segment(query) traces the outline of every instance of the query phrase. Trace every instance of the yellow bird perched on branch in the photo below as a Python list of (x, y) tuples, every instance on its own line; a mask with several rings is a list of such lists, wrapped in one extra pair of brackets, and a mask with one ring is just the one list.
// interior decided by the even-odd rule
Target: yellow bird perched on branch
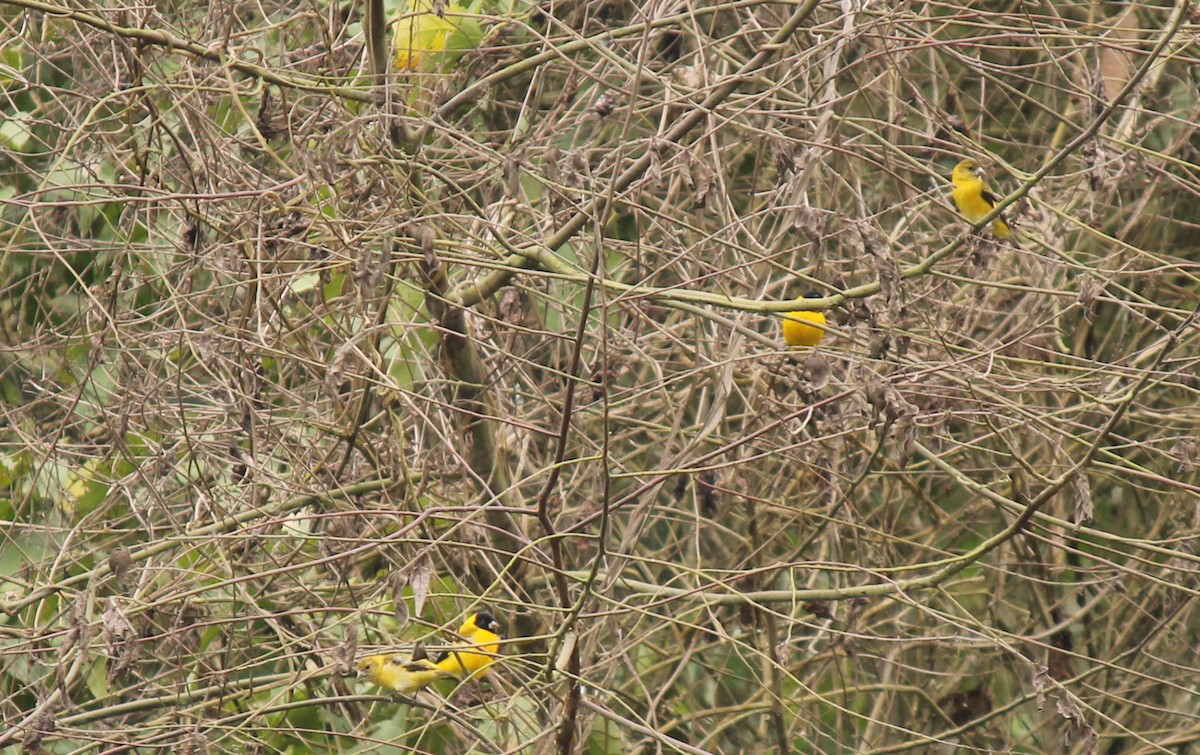
[(488, 612), (477, 612), (468, 617), (458, 630), (458, 634), (467, 640), (469, 644), (457, 646), (439, 655), (436, 661), (436, 666), (440, 671), (462, 678), (479, 676), (493, 663), (499, 651), (501, 636), (501, 624)]
[[(951, 178), (953, 186), (952, 197), (959, 211), (968, 222), (974, 224), (990, 213), (999, 201), (998, 197), (989, 190), (982, 177), (984, 172), (977, 160), (965, 159), (958, 163), (953, 170)], [(992, 234), (1001, 239), (1012, 240), (1012, 232), (1002, 216), (998, 216), (991, 221)]]
[(390, 691), (404, 695), (411, 695), (440, 679), (455, 678), (455, 673), (440, 668), (425, 655), (424, 647), (418, 645), (411, 659), (406, 659), (400, 654), (382, 654), (367, 656), (358, 663), (359, 676), (365, 676), (373, 683)]
[[(785, 342), (791, 347), (816, 347), (821, 341), (825, 332), (826, 317), (822, 311), (817, 310), (787, 312), (783, 315), (782, 330)], [(807, 298), (819, 298), (820, 294), (811, 292), (796, 301), (802, 301)]]

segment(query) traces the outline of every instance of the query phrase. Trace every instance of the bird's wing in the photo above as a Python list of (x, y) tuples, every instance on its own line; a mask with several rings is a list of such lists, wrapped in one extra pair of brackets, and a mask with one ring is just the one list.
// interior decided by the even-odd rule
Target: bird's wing
[(404, 670), (414, 673), (428, 672), (436, 669), (431, 663), (427, 661), (411, 661), (404, 663)]

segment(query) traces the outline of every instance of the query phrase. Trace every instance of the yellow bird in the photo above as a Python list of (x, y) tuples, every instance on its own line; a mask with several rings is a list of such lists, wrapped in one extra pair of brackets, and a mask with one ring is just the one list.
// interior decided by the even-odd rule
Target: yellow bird
[[(825, 333), (826, 318), (823, 312), (818, 310), (798, 311), (785, 313), (782, 325), (782, 330), (785, 342), (791, 347), (814, 347), (819, 344)], [(820, 294), (811, 292), (796, 301), (801, 301), (805, 298), (819, 298)]]
[[(972, 223), (976, 223), (991, 211), (999, 201), (998, 197), (990, 191), (982, 179), (983, 170), (978, 161), (971, 159), (964, 159), (956, 165), (951, 176), (953, 185), (952, 196), (958, 209), (965, 219)], [(1012, 239), (1012, 232), (1002, 217), (998, 216), (992, 220), (991, 227), (993, 234), (1000, 239)]]
[(411, 695), (439, 679), (454, 678), (454, 673), (441, 669), (426, 657), (407, 659), (400, 655), (371, 655), (358, 662), (359, 676), (365, 676), (372, 682), (381, 687), (403, 695)]
[(439, 655), (436, 661), (436, 667), (441, 671), (459, 678), (480, 676), (493, 662), (499, 651), (501, 636), (501, 624), (488, 612), (478, 612), (468, 617), (458, 630), (458, 634), (465, 638), (469, 644), (460, 645)]

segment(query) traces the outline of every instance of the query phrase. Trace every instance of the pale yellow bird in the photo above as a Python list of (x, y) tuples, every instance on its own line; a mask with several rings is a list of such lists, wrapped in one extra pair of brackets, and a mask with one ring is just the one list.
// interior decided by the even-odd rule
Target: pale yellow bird
[[(958, 209), (965, 219), (974, 224), (991, 212), (999, 201), (998, 197), (990, 191), (983, 179), (983, 170), (977, 160), (965, 159), (958, 163), (953, 170), (951, 178), (953, 186), (952, 197)], [(1002, 216), (998, 216), (991, 221), (992, 234), (1001, 239), (1012, 239), (1012, 232)]]
[(365, 656), (358, 664), (359, 676), (365, 676), (372, 682), (381, 687), (403, 695), (411, 695), (440, 679), (455, 678), (454, 674), (439, 667), (426, 657), (407, 659), (397, 654)]

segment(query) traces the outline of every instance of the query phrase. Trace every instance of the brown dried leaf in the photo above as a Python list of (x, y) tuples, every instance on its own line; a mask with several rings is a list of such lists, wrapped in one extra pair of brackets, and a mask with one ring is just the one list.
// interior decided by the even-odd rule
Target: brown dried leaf
[(434, 246), (437, 239), (437, 232), (432, 226), (427, 223), (412, 222), (405, 225), (404, 230), (418, 244), (427, 260), (434, 255)]
[(433, 576), (433, 569), (427, 552), (421, 552), (409, 567), (409, 581), (412, 587), (414, 612), (419, 616), (421, 614), (428, 595)]
[(574, 186), (583, 186), (585, 177), (589, 176), (591, 172), (591, 167), (583, 150), (574, 150), (570, 154), (569, 166), (572, 172), (569, 175), (573, 176)]
[(690, 161), (690, 174), (691, 183), (694, 188), (695, 196), (693, 203), (694, 207), (710, 210), (715, 206), (715, 188), (716, 184), (714, 172), (702, 158)]
[(606, 118), (615, 111), (617, 96), (612, 90), (608, 90), (597, 98), (591, 109), (600, 119)]
[(892, 342), (891, 333), (884, 331), (873, 333), (870, 338), (868, 344), (869, 353), (872, 359), (879, 360), (884, 359), (891, 350)]
[(703, 76), (701, 71), (698, 66), (692, 66), (682, 65), (676, 67), (672, 72), (673, 77), (678, 84), (682, 87), (693, 90), (700, 89), (703, 85)]
[(502, 322), (520, 326), (524, 321), (528, 303), (528, 299), (524, 290), (513, 287), (506, 287), (501, 294), (498, 305), (498, 317)]
[(119, 606), (117, 597), (108, 597), (107, 606), (101, 618), (102, 635), (110, 654), (115, 657), (119, 655), (123, 647), (135, 634), (134, 628)]
[(795, 655), (797, 649), (794, 643), (786, 640), (783, 640), (776, 645), (776, 657), (781, 665), (788, 665)]
[(561, 172), (559, 163), (562, 158), (562, 152), (558, 147), (552, 144), (545, 149), (543, 156), (543, 172), (548, 182), (556, 185), (561, 183)]
[(137, 631), (122, 611), (115, 597), (109, 597), (108, 607), (102, 616), (102, 634), (106, 643), (111, 661), (108, 665), (106, 676), (110, 682), (126, 674), (138, 658), (139, 645), (136, 641)]
[(1181, 474), (1190, 474), (1196, 470), (1200, 459), (1200, 446), (1195, 438), (1187, 437), (1181, 439), (1171, 448), (1171, 454), (1177, 459)]
[(905, 413), (896, 419), (892, 429), (895, 443), (889, 456), (898, 467), (902, 468), (906, 466), (909, 459), (912, 455), (913, 449), (916, 441), (917, 429), (914, 417), (915, 413)]
[(899, 264), (885, 240), (879, 238), (872, 228), (863, 223), (852, 224), (859, 237), (864, 251), (869, 256), (872, 267), (880, 283), (880, 290), (892, 321), (898, 318), (901, 305), (899, 291), (902, 278)]
[(1077, 524), (1093, 519), (1094, 503), (1089, 481), (1085, 473), (1081, 472), (1073, 476), (1070, 485), (1072, 504), (1072, 521)]
[(327, 397), (339, 404), (351, 387), (349, 381), (344, 379), (347, 359), (353, 348), (353, 341), (349, 340), (336, 350), (327, 370), (324, 382), (324, 389)]
[(514, 201), (522, 201), (523, 195), (520, 181), (521, 171), (521, 154), (509, 154), (502, 163), (503, 184), (505, 191), (505, 198)]
[(1056, 708), (1059, 714), (1069, 722), (1064, 735), (1064, 742), (1068, 749), (1073, 748), (1077, 742), (1082, 744), (1081, 752), (1091, 754), (1096, 752), (1098, 736), (1094, 729), (1085, 719), (1081, 708), (1076, 698), (1070, 692), (1063, 690), (1056, 702)]
[(1046, 691), (1053, 685), (1048, 668), (1045, 664), (1035, 663), (1032, 681), (1032, 685), (1036, 695), (1037, 707), (1039, 711), (1043, 709), (1046, 697)]
[(651, 162), (646, 172), (646, 181), (649, 186), (657, 186), (661, 184), (663, 175), (661, 156), (661, 152), (652, 148), (650, 151)]
[(569, 108), (573, 103), (579, 89), (580, 83), (579, 67), (572, 67), (569, 71), (565, 80), (561, 88), (557, 99), (560, 107)]
[(1081, 156), (1087, 168), (1088, 183), (1092, 191), (1098, 191), (1107, 186), (1111, 175), (1106, 152), (1098, 140), (1092, 140), (1084, 145), (1080, 151)]
[(82, 652), (86, 652), (90, 635), (90, 623), (87, 619), (88, 615), (88, 591), (81, 591), (73, 605), (68, 609), (67, 618), (69, 628), (62, 644), (59, 648), (58, 657), (60, 662), (56, 667), (56, 677), (60, 683), (63, 676), (71, 664), (66, 662), (70, 659), (78, 646), (82, 648)]
[(344, 676), (352, 675), (355, 671), (355, 658), (357, 654), (358, 638), (358, 627), (354, 623), (347, 626), (345, 640), (340, 645), (333, 647), (332, 654), (335, 661), (338, 673)]
[(768, 145), (777, 173), (777, 182), (782, 183), (789, 176), (796, 171), (796, 142), (777, 133), (769, 139)]
[(389, 578), (394, 606), (394, 615), (402, 627), (407, 624), (410, 618), (410, 612), (404, 594), (404, 589), (409, 583), (409, 576), (406, 570), (393, 571)]
[(272, 112), (271, 97), (272, 87), (264, 85), (256, 115), (256, 125), (265, 139), (270, 140), (279, 134), (281, 130)]
[(58, 705), (47, 705), (22, 727), (25, 731), (22, 743), (22, 753), (39, 753), (43, 752), (41, 744), (45, 736), (53, 733), (58, 729), (55, 716)]
[(804, 361), (805, 374), (813, 390), (820, 390), (830, 383), (832, 369), (828, 359), (818, 351), (812, 351)]
[(1077, 295), (1077, 301), (1084, 309), (1084, 317), (1090, 322), (1093, 317), (1093, 313), (1094, 305), (1100, 292), (1101, 288), (1095, 278), (1088, 274), (1083, 274), (1078, 278), (1077, 285), (1078, 290)]
[(872, 430), (876, 427), (887, 405), (887, 390), (888, 386), (873, 373), (867, 377), (867, 382), (863, 389), (864, 396), (871, 408), (871, 415), (869, 426)]
[(815, 244), (819, 244), (824, 235), (825, 227), (825, 215), (808, 204), (806, 195), (793, 213), (792, 228)]

